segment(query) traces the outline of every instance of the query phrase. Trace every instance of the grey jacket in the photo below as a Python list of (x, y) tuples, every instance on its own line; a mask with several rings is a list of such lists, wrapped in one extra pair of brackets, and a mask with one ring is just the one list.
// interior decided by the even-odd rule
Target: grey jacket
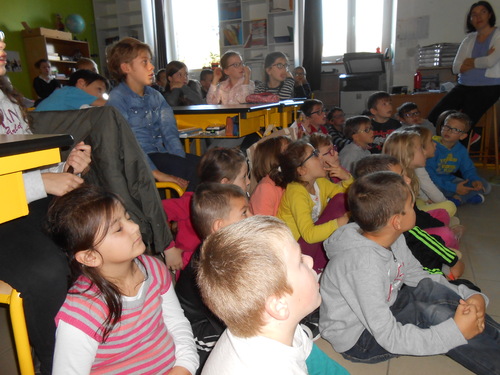
[(425, 272), (409, 250), (402, 234), (391, 247), (392, 252), (361, 235), (359, 227), (356, 223), (351, 223), (337, 229), (330, 238), (325, 241), (324, 245), (329, 261), (321, 279), (321, 287), (322, 303), (320, 309), (320, 327), (321, 335), (332, 344), (336, 351), (342, 353), (352, 348), (366, 327), (381, 346), (389, 352), (396, 354), (419, 355), (430, 355), (446, 353), (451, 349), (467, 342), (452, 318), (425, 330), (411, 324), (403, 325), (397, 321), (390, 310), (403, 284), (415, 287), (422, 278), (429, 278), (448, 287), (465, 299), (476, 293), (462, 285), (458, 287), (447, 282), (443, 275), (431, 275)]
[[(155, 183), (144, 154), (127, 122), (114, 107), (107, 106), (81, 110), (36, 112), (30, 114), (32, 118), (32, 129), (34, 133), (43, 134), (71, 134), (75, 140), (75, 144), (83, 140), (87, 144), (92, 145), (92, 161), (90, 171), (84, 176), (85, 182), (98, 185), (117, 194), (123, 199), (126, 208), (135, 222), (139, 224), (144, 241), (150, 250), (156, 253), (161, 253), (171, 241), (172, 237)], [(66, 159), (70, 150), (65, 150), (62, 154), (62, 160)]]

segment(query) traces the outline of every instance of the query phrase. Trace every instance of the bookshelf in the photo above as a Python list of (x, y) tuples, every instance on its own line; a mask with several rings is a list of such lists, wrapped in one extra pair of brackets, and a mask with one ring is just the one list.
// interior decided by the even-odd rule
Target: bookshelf
[(241, 54), (245, 62), (252, 70), (252, 80), (263, 80), (264, 72), (264, 60), (267, 54), (276, 51), (282, 52), (287, 55), (291, 65), (299, 65), (298, 45), (293, 44), (298, 34), (296, 17), (296, 11), (299, 1), (295, 0), (219, 0), (219, 12), (220, 44), (221, 55), (228, 50), (235, 50)]
[[(46, 59), (50, 61), (52, 67), (57, 69), (58, 73), (57, 80), (64, 84), (68, 79), (76, 65), (76, 61), (81, 57), (90, 57), (89, 46), (87, 42), (80, 41), (76, 41), (69, 39), (60, 39), (59, 35), (46, 36), (42, 30), (42, 35), (38, 35), (34, 36), (24, 35), (23, 40), (25, 48), (28, 71), (32, 82), (39, 74), (39, 70), (34, 65), (39, 59)], [(33, 97), (35, 98), (38, 96), (32, 87)], [(60, 34), (68, 34), (71, 39), (71, 34), (67, 33)]]
[(156, 46), (155, 23), (153, 18), (154, 12), (151, 0), (93, 0), (94, 13), (101, 71), (107, 73), (106, 54), (106, 48), (123, 37), (133, 37), (148, 44), (154, 51)]

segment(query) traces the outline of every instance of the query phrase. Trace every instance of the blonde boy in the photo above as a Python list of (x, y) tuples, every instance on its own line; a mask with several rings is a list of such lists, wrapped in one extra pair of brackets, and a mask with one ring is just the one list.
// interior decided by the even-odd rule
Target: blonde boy
[(202, 247), (198, 275), (198, 281), (203, 299), (208, 306), (227, 326), (207, 361), (202, 374), (208, 375), (243, 374), (307, 374), (306, 359), (312, 351), (312, 342), (298, 325), (301, 319), (318, 307), (321, 301), (316, 275), (312, 268), (312, 259), (301, 254), (300, 248), (286, 225), (278, 219), (268, 216), (255, 216), (244, 221), (233, 224), (218, 231), (208, 237)]
[(409, 187), (401, 175), (393, 172), (377, 172), (360, 177), (349, 189), (349, 205), (354, 222), (339, 228), (325, 243), (325, 249), (330, 260), (322, 276), (321, 293), (323, 300), (320, 310), (320, 327), (322, 336), (331, 343), (336, 351), (352, 361), (368, 363), (377, 363), (399, 355), (412, 355), (416, 356), (446, 354), (475, 373), (484, 374), (498, 374), (500, 370), (500, 353), (499, 325), (485, 314), (486, 297), (469, 289), (463, 285), (456, 286), (448, 283), (442, 275), (429, 275), (411, 253), (406, 244), (402, 233), (415, 226), (414, 198)]
[[(458, 206), (465, 203), (474, 204), (480, 204), (484, 202), (484, 194), (488, 194), (491, 190), (491, 185), (479, 176), (466, 148), (462, 145), (460, 141), (465, 140), (470, 129), (470, 118), (464, 113), (456, 112), (447, 116), (441, 131), (442, 136), (433, 138), (437, 146), (434, 157), (427, 159), (426, 165), (426, 169), (435, 185), (442, 191), (444, 195)], [(455, 176), (456, 171), (461, 173), (462, 179)]]
[(349, 171), (353, 172), (355, 168), (355, 164), (364, 157), (371, 155), (369, 150), (374, 138), (373, 131), (370, 118), (366, 116), (355, 116), (348, 119), (347, 120), (344, 127), (344, 133), (345, 137), (353, 142), (346, 145), (339, 154), (340, 164)]

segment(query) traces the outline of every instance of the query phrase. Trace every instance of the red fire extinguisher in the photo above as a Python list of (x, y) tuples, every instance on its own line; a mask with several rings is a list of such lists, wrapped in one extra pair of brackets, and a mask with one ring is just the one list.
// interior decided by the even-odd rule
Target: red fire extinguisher
[(422, 76), (421, 72), (418, 69), (414, 75), (414, 91), (416, 92), (421, 90)]

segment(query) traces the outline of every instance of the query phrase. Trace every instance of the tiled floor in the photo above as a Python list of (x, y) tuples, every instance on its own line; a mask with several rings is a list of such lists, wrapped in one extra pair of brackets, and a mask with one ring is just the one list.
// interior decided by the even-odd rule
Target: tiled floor
[[(461, 241), (461, 250), (463, 254), (463, 260), (466, 264), (466, 270), (463, 277), (476, 283), (491, 300), (487, 312), (500, 322), (500, 214), (500, 185), (493, 186), (492, 193), (488, 196), (485, 205), (459, 207), (457, 215), (466, 227), (466, 231)], [(466, 375), (472, 373), (445, 356), (419, 357), (404, 356), (376, 365), (355, 364), (345, 360), (335, 352), (327, 341), (320, 339), (315, 342), (329, 355), (345, 367), (353, 375), (405, 375), (433, 373), (443, 375)], [(0, 311), (0, 375), (17, 375), (14, 354), (8, 331), (9, 326), (6, 316), (6, 309), (2, 307)], [(492, 170), (481, 170), (482, 177), (488, 177), (492, 174)]]
[[(460, 247), (466, 267), (463, 277), (472, 281), (480, 287), (485, 294), (489, 297), (490, 301), (487, 311), (496, 321), (500, 321), (500, 192), (500, 185), (493, 185), (492, 193), (486, 199), (485, 204), (478, 206), (465, 206), (458, 209), (457, 215), (460, 219), (462, 224), (466, 226), (466, 232), (461, 240)], [(353, 375), (417, 375), (430, 373), (444, 375), (467, 375), (472, 373), (444, 355), (425, 357), (419, 357), (403, 356), (384, 363), (373, 365), (358, 364), (345, 360), (340, 354), (336, 353), (328, 342), (321, 338), (315, 343), (332, 358), (341, 364)], [(481, 170), (481, 175), (486, 178), (492, 174), (492, 170)]]

